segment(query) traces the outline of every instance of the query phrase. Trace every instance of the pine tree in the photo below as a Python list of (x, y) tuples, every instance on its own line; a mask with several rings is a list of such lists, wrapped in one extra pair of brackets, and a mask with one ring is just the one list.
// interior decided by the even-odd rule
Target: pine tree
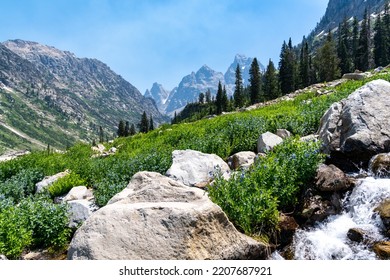
[(384, 38), (386, 39), (385, 42), (385, 48), (387, 51), (387, 53), (385, 54), (384, 65), (382, 66), (388, 66), (386, 65), (390, 64), (390, 11), (389, 4), (390, 6), (390, 1), (387, 1), (385, 6), (384, 13), (383, 21), (384, 23)]
[(279, 84), (278, 79), (276, 72), (276, 70), (274, 64), (270, 58), (265, 74), (264, 75), (263, 93), (264, 91), (263, 100), (264, 101), (271, 100), (276, 98), (280, 96)]
[(117, 135), (118, 137), (122, 137), (125, 136), (125, 122), (122, 120), (120, 120), (118, 126)]
[(135, 125), (133, 124), (132, 123), (130, 128), (129, 135), (131, 136), (136, 134), (136, 132)]
[(353, 72), (352, 57), (351, 50), (352, 48), (350, 42), (350, 38), (351, 36), (348, 22), (346, 18), (344, 18), (343, 22), (339, 26), (338, 46), (337, 47), (338, 56), (340, 61), (340, 66), (341, 74), (350, 73), (348, 72)]
[(226, 90), (226, 89), (225, 85), (223, 88), (222, 97), (222, 111), (225, 112), (229, 110), (229, 102)]
[(206, 91), (205, 97), (206, 103), (210, 103), (211, 101), (211, 93), (209, 89)]
[(237, 64), (235, 75), (236, 80), (235, 81), (234, 101), (237, 108), (240, 108), (244, 106), (244, 101), (245, 103), (244, 96), (244, 91), (243, 86), (241, 73), (240, 66), (241, 65)]
[(338, 60), (337, 53), (335, 43), (334, 43), (331, 31), (329, 29), (328, 35), (324, 44), (319, 50), (315, 60), (316, 70), (320, 81), (331, 81), (336, 79), (340, 77), (339, 58)]
[(296, 60), (292, 44), (291, 38), (290, 37), (288, 45), (284, 41), (282, 48), (280, 56), (279, 69), (279, 78), (281, 90), (282, 93), (285, 94), (292, 92), (296, 89)]
[(151, 114), (149, 122), (149, 131), (155, 130), (154, 129), (154, 124), (153, 119)]
[(177, 113), (175, 110), (174, 115), (174, 116), (172, 120), (171, 119), (171, 124), (176, 124), (178, 121)]
[(310, 85), (310, 65), (309, 63), (310, 59), (309, 48), (307, 40), (304, 38), (302, 42), (302, 44), (300, 56), (299, 70), (299, 74), (300, 88), (304, 88)]
[(202, 104), (204, 103), (205, 95), (204, 93), (200, 93), (199, 96), (199, 103)]
[(356, 56), (356, 68), (362, 71), (366, 71), (369, 69), (370, 65), (370, 23), (368, 11), (366, 8), (360, 31), (358, 44)]
[(99, 126), (99, 142), (102, 143), (104, 142), (104, 134), (102, 126)]
[(144, 111), (141, 118), (141, 123), (140, 121), (139, 126), (140, 130), (138, 130), (142, 133), (147, 133), (149, 129), (149, 121), (147, 117), (146, 112)]
[(125, 125), (124, 136), (126, 137), (130, 135), (130, 125), (128, 121), (126, 121)]
[(261, 100), (260, 101), (261, 96), (262, 84), (260, 69), (257, 59), (258, 58), (254, 58), (251, 65), (249, 72), (250, 76), (249, 80), (250, 84), (249, 88), (250, 94), (250, 100), (251, 104), (259, 103)]
[(359, 36), (359, 22), (356, 16), (353, 18), (352, 29), (352, 43), (351, 41), (352, 47), (352, 52), (353, 68), (356, 69), (357, 69), (358, 61), (357, 61), (358, 56)]
[(379, 13), (374, 29), (375, 34), (374, 37), (374, 61), (376, 66), (387, 66), (390, 62), (390, 37), (389, 39), (390, 33), (390, 16), (388, 6), (386, 4), (383, 19)]
[(218, 87), (218, 88), (216, 96), (216, 113), (217, 115), (221, 114), (223, 110), (223, 106), (222, 101), (223, 91), (222, 86), (220, 81), (219, 80)]

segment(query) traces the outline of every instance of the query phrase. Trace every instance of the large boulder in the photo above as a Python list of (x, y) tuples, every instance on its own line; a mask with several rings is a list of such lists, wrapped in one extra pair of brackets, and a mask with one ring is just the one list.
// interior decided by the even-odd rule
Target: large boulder
[(320, 191), (327, 192), (344, 191), (349, 188), (349, 182), (347, 177), (343, 171), (332, 164), (330, 165), (321, 164), (317, 170), (316, 181), (316, 188)]
[(154, 172), (140, 172), (135, 174), (126, 189), (112, 198), (107, 205), (92, 214), (76, 232), (71, 242), (68, 252), (68, 259), (116, 260), (123, 259), (163, 260), (184, 259), (263, 259), (267, 257), (267, 246), (244, 235), (236, 230), (219, 206), (211, 202), (206, 193), (202, 189), (188, 187), (177, 181)]
[(256, 156), (257, 155), (253, 152), (249, 151), (242, 151), (244, 152), (239, 152), (233, 155), (228, 158), (228, 165), (233, 169), (248, 169), (252, 164), (253, 166)]
[(175, 150), (172, 154), (173, 163), (166, 173), (167, 176), (183, 183), (188, 186), (203, 186), (213, 180), (219, 171), (226, 178), (228, 178), (230, 171), (228, 164), (218, 156), (214, 154), (207, 154), (192, 150)]
[(324, 144), (324, 151), (332, 156), (332, 153), (340, 153), (355, 163), (359, 164), (362, 163), (366, 165), (373, 155), (390, 151), (390, 127), (388, 124), (390, 117), (390, 83), (383, 80), (376, 80), (368, 83), (354, 92), (347, 98), (337, 103), (333, 104), (329, 110), (323, 116), (320, 123), (319, 134), (320, 138)]
[(277, 135), (270, 132), (266, 132), (262, 134), (261, 134), (258, 140), (257, 145), (257, 149), (258, 153), (262, 153), (267, 152), (271, 150), (277, 145), (283, 142), (283, 138), (282, 138)]

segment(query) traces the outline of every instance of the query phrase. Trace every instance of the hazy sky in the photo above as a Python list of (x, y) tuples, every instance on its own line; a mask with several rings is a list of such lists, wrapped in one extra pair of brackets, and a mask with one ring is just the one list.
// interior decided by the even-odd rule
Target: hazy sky
[(309, 33), (324, 14), (328, 0), (2, 0), (0, 7), (0, 42), (10, 39), (23, 39), (50, 45), (62, 50), (69, 50), (79, 57), (98, 58), (144, 93), (146, 89), (151, 87), (153, 82), (159, 82), (169, 90), (178, 85), (183, 76), (197, 70), (205, 64), (217, 71), (225, 72), (237, 53), (256, 58), (262, 63), (267, 64), (270, 57), (277, 66), (282, 43), (291, 37), (294, 44), (300, 42), (303, 36)]

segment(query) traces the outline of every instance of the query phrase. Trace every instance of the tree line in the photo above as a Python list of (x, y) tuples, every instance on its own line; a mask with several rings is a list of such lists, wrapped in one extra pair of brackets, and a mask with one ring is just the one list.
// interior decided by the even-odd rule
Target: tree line
[(345, 18), (335, 32), (328, 30), (318, 47), (314, 47), (313, 41), (310, 41), (304, 37), (300, 45), (294, 47), (291, 38), (282, 44), (278, 69), (270, 58), (265, 71), (261, 72), (257, 58), (253, 59), (249, 72), (250, 76), (248, 87), (244, 87), (242, 77), (240, 65), (237, 65), (235, 75), (235, 89), (232, 97), (228, 98), (225, 87), (219, 81), (217, 94), (213, 98), (209, 90), (205, 93), (200, 93), (198, 102), (189, 103), (180, 113), (173, 116), (172, 123), (177, 123), (183, 121), (193, 121), (209, 115), (232, 111), (242, 107), (274, 99), (319, 82), (327, 82), (340, 78), (343, 74), (358, 71), (365, 71), (381, 66), (386, 66), (390, 64), (390, 18), (389, 5), (387, 4), (383, 13), (377, 15), (374, 25), (367, 8), (361, 22), (355, 17), (349, 20)]
[[(145, 110), (141, 116), (140, 122), (137, 125), (138, 129), (137, 131), (136, 126), (133, 122), (131, 125), (129, 121), (120, 120), (117, 126), (116, 134), (115, 132), (112, 137), (125, 137), (132, 136), (138, 133), (146, 133), (155, 129), (154, 124), (153, 117), (150, 115), (149, 119), (146, 114)], [(99, 133), (98, 131), (99, 138), (99, 142), (101, 143), (105, 141), (109, 142), (108, 141), (108, 137), (105, 138), (105, 134), (102, 126), (99, 126)], [(92, 140), (92, 145), (96, 145), (96, 140)]]
[[(131, 136), (137, 134), (137, 132), (136, 128), (134, 124), (130, 124), (128, 121), (120, 120), (118, 124), (117, 135), (119, 137), (124, 137)], [(137, 124), (139, 133), (146, 133), (150, 131), (154, 130), (154, 122), (151, 114), (149, 119), (146, 114), (145, 110), (141, 116), (140, 122)]]

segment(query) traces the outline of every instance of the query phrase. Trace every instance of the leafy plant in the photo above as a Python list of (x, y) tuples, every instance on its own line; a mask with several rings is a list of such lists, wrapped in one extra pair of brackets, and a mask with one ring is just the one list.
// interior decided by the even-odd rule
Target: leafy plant
[(31, 198), (23, 200), (19, 207), (21, 209), (21, 213), (28, 222), (28, 228), (32, 231), (33, 245), (38, 246), (50, 247), (54, 249), (62, 249), (68, 242), (70, 237), (71, 231), (68, 227), (69, 219), (66, 204), (54, 204), (49, 198), (42, 196)]
[(73, 187), (85, 185), (86, 181), (80, 177), (77, 173), (71, 172), (70, 174), (58, 179), (58, 180), (53, 183), (48, 189), (49, 192), (52, 197), (57, 197), (65, 194), (69, 192)]
[(1, 209), (0, 214), (0, 253), (6, 255), (8, 258), (15, 259), (19, 257), (25, 248), (31, 245), (33, 239), (32, 236), (32, 230), (28, 227), (27, 222), (24, 216), (20, 215), (20, 209), (14, 206), (10, 206), (5, 208)]
[(35, 191), (35, 184), (40, 181), (43, 177), (42, 173), (35, 169), (25, 169), (27, 170), (22, 170), (8, 179), (4, 182), (0, 183), (0, 194), (2, 194), (6, 197), (13, 200), (16, 204), (22, 199), (27, 196), (33, 194)]
[(289, 138), (279, 145), (264, 158), (259, 158), (253, 167), (248, 171), (242, 171), (233, 175), (231, 179), (227, 181), (220, 177), (216, 181), (209, 189), (209, 194), (212, 200), (222, 208), (235, 225), (246, 233), (252, 235), (272, 235), (275, 230), (278, 219), (278, 210), (283, 210), (291, 208), (297, 203), (300, 193), (315, 175), (316, 168), (323, 159), (323, 157), (319, 152), (319, 142), (303, 142), (296, 138)]

